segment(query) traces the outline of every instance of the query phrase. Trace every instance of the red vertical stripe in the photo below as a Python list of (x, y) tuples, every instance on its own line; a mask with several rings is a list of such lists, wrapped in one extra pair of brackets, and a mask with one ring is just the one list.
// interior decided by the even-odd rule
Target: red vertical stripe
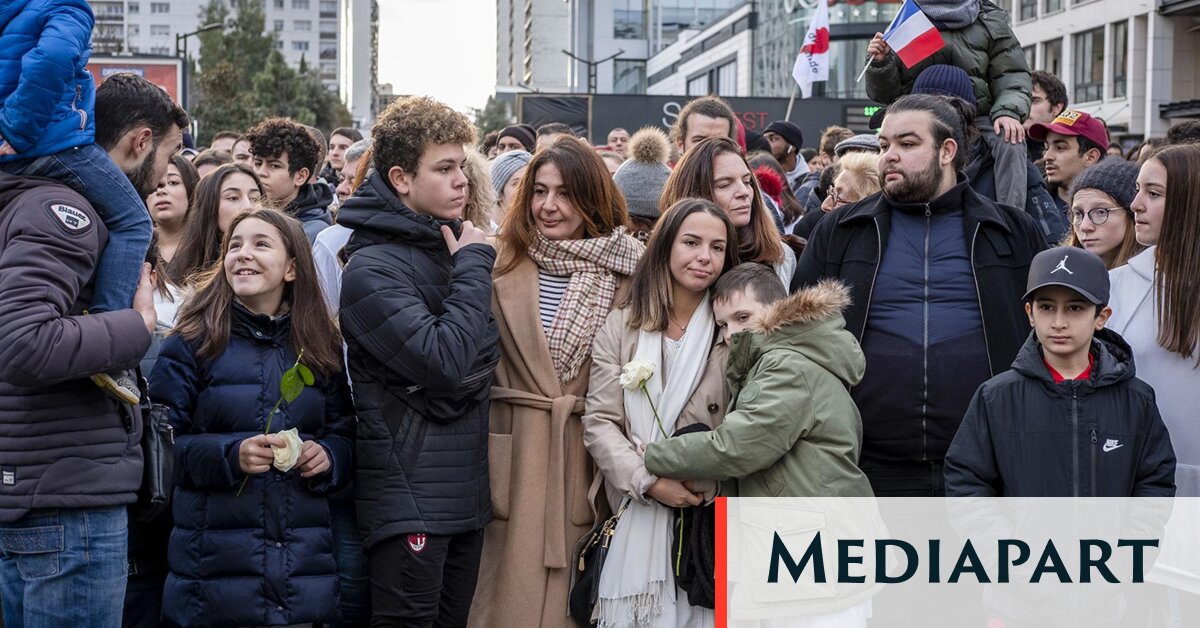
[(908, 45), (895, 51), (906, 67), (911, 68), (915, 65), (944, 47), (944, 42), (937, 28), (931, 28), (912, 40)]
[(727, 565), (728, 561), (727, 544), (727, 498), (723, 497), (716, 498), (715, 521), (715, 628), (727, 628), (728, 622), (728, 593), (727, 586), (728, 580)]

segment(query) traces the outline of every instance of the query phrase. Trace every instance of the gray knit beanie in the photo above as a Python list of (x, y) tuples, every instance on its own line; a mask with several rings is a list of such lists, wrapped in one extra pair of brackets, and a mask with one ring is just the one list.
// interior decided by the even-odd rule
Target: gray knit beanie
[(1111, 156), (1085, 169), (1075, 178), (1071, 190), (1072, 200), (1077, 191), (1085, 189), (1094, 189), (1105, 193), (1118, 203), (1122, 208), (1129, 209), (1136, 194), (1135, 186), (1139, 168), (1136, 164), (1117, 157)]
[(492, 161), (490, 173), (492, 183), (497, 195), (501, 194), (503, 189), (510, 179), (516, 172), (530, 163), (532, 155), (525, 151), (515, 150), (502, 153)]
[(630, 215), (656, 221), (660, 217), (659, 201), (671, 172), (664, 162), (669, 156), (669, 141), (663, 132), (655, 128), (648, 127), (640, 130), (631, 137), (628, 147), (629, 158), (614, 174), (614, 182), (625, 198)]

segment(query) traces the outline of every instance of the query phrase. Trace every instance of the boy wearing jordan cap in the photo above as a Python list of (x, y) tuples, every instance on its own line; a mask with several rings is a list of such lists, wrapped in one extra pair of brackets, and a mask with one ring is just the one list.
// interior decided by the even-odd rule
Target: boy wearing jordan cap
[(1174, 477), (1176, 462), (1169, 435), (1156, 407), (1153, 388), (1135, 377), (1132, 350), (1118, 334), (1103, 327), (1110, 316), (1108, 273), (1101, 258), (1081, 248), (1060, 247), (1041, 252), (1032, 261), (1024, 301), (1033, 332), (1019, 353), (1011, 369), (985, 382), (976, 392), (944, 461), (947, 496), (1076, 497), (1169, 497), (1175, 494)]

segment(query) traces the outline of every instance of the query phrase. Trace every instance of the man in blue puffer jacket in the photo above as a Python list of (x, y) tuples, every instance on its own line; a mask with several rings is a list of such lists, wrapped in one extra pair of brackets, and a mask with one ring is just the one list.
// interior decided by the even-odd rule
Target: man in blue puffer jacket
[[(153, 176), (153, 169), (144, 167), (164, 136), (141, 137), (145, 157), (126, 168), (117, 165), (97, 142), (94, 115), (96, 88), (87, 67), (94, 16), (86, 0), (0, 0), (0, 170), (16, 175), (39, 176), (57, 180), (83, 195), (94, 208), (109, 231), (109, 240), (98, 264), (95, 296), (88, 310), (93, 313), (117, 311), (130, 307), (152, 232), (152, 223), (143, 199), (156, 189), (160, 175)], [(138, 398), (134, 377), (127, 373), (93, 374), (93, 380), (117, 400), (136, 405)]]

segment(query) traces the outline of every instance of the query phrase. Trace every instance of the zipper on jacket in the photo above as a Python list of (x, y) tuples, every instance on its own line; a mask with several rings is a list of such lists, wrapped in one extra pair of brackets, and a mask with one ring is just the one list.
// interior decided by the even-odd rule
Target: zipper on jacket
[(1081, 493), (1080, 488), (1080, 457), (1079, 446), (1080, 436), (1077, 393), (1077, 386), (1075, 382), (1070, 383), (1072, 393), (1071, 422), (1072, 430), (1071, 430), (1073, 446), (1073, 468), (1072, 472), (1073, 484), (1073, 497), (1079, 497)]
[(996, 374), (992, 365), (992, 359), (990, 353), (990, 345), (986, 325), (986, 318), (984, 314), (984, 309), (980, 292), (975, 261), (975, 247), (980, 227), (977, 223), (970, 244), (970, 258), (972, 274), (976, 289), (976, 293), (985, 344), (985, 352), (989, 365), (989, 374), (994, 377)]
[(1098, 442), (1097, 427), (1093, 424), (1090, 428), (1091, 445), (1090, 452), (1090, 458), (1091, 480), (1090, 495), (1094, 497), (1098, 495), (1097, 486), (1097, 458), (1096, 451)]
[(860, 340), (865, 335), (865, 331), (869, 317), (869, 311), (872, 301), (874, 288), (877, 280), (878, 272), (882, 262), (883, 249), (882, 236), (882, 231), (879, 225), (878, 219), (876, 216), (873, 220), (876, 229), (877, 241), (877, 257), (874, 271), (864, 313), (864, 318), (859, 336)]
[(928, 449), (927, 414), (929, 394), (928, 375), (929, 333), (929, 289), (930, 267), (931, 211), (930, 205), (926, 204), (924, 213), (926, 221), (925, 225), (923, 259), (923, 318), (922, 359), (922, 414), (921, 418), (922, 434), (922, 461), (928, 460)]
[(74, 97), (71, 106), (72, 111), (75, 111), (81, 117), (80, 130), (82, 131), (86, 130), (87, 118), (87, 111), (79, 109), (77, 105), (82, 95), (81, 93), (82, 88), (76, 84)]

